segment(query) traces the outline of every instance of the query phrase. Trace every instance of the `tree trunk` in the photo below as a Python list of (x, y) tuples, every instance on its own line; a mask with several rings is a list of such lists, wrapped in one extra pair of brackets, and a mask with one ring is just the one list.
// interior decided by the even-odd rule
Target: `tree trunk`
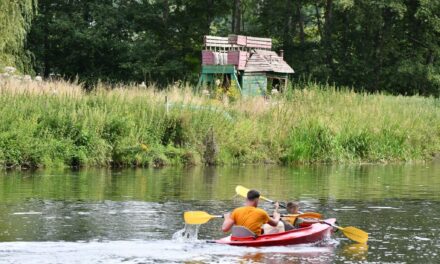
[(430, 65), (434, 64), (435, 60), (435, 54), (433, 50), (431, 49), (429, 49), (428, 55), (426, 60), (426, 64), (429, 65)]
[(241, 10), (241, 21), (242, 23), (241, 28), (241, 32), (245, 32), (245, 26), (244, 13), (245, 15), (246, 6), (244, 5), (242, 5)]
[(305, 40), (304, 23), (304, 19), (302, 14), (301, 11), (302, 8), (301, 1), (297, 1), (296, 8), (298, 22), (299, 28), (299, 34), (302, 47), (303, 45), (304, 47)]
[(48, 78), (50, 74), (51, 69), (49, 55), (50, 50), (49, 43), (49, 33), (50, 35), (49, 29), (49, 25), (51, 18), (48, 8), (49, 4), (50, 3), (44, 2), (43, 6), (44, 22), (44, 41), (43, 45), (44, 53), (43, 51), (44, 57), (43, 61), (44, 65), (43, 72), (43, 76), (44, 78)]
[(325, 55), (326, 63), (330, 68), (332, 72), (332, 76), (335, 72), (335, 71), (333, 63), (333, 59), (332, 40), (331, 41), (332, 35), (332, 28), (333, 6), (333, 0), (326, 0), (325, 12), (324, 14), (325, 18), (324, 31), (324, 35), (323, 42), (325, 50)]
[(168, 0), (164, 0), (163, 3), (163, 18), (164, 24), (167, 24), (168, 19), (169, 15), (169, 4)]
[(231, 22), (231, 32), (234, 32), (235, 26), (235, 17), (236, 9), (235, 0), (234, 3), (232, 7)]
[(208, 35), (210, 31), (210, 27), (214, 17), (214, 12), (213, 8), (214, 0), (207, 0), (207, 10), (206, 14), (207, 18), (206, 28), (206, 32)]
[(286, 0), (285, 19), (286, 22), (284, 30), (283, 39), (283, 48), (285, 52), (286, 58), (290, 57), (291, 52), (293, 45), (294, 25), (293, 17), (294, 11), (293, 0)]
[(324, 26), (325, 36), (327, 40), (329, 40), (331, 36), (332, 31), (332, 27), (333, 7), (333, 0), (328, 0), (326, 1), (325, 14), (325, 22)]
[(319, 35), (322, 40), (323, 34), (322, 36), (322, 32), (321, 17), (319, 9), (317, 4), (315, 4), (315, 14), (317, 22), (318, 32)]
[(232, 31), (234, 34), (238, 34), (240, 33), (241, 21), (241, 0), (234, 0), (233, 10), (232, 19)]

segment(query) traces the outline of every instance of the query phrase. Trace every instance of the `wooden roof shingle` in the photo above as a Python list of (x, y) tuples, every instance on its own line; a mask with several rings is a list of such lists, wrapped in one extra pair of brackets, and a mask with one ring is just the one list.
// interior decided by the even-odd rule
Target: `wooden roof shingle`
[(244, 70), (246, 72), (266, 72), (287, 73), (294, 73), (294, 71), (277, 53), (273, 51), (261, 50), (256, 50), (252, 52), (250, 57), (247, 62), (246, 66)]

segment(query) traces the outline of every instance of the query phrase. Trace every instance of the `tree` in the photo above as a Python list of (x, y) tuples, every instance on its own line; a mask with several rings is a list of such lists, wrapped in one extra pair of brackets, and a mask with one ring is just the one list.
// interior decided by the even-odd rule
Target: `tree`
[(235, 34), (240, 34), (242, 12), (241, 9), (241, 0), (234, 0), (234, 2), (232, 11), (232, 32)]
[(0, 1), (0, 67), (7, 66), (14, 66), (23, 72), (27, 72), (31, 71), (29, 54), (24, 49), (24, 43), (27, 31), (29, 30), (36, 6), (36, 0), (21, 0), (19, 1)]
[[(164, 85), (180, 80), (194, 82), (200, 72), (200, 54), (204, 35), (209, 34), (224, 36), (232, 33), (272, 38), (274, 50), (285, 49), (285, 59), (295, 70), (294, 81), (306, 77), (324, 83), (329, 82), (371, 92), (382, 91), (398, 94), (440, 95), (440, 1), (418, 0), (392, 0), (388, 1), (354, 0), (196, 0), (39, 0), (39, 13), (33, 24), (27, 47), (35, 54), (35, 69), (47, 76), (51, 73), (58, 73), (68, 78), (79, 76), (81, 80), (93, 83), (100, 80), (112, 83), (148, 81)], [(15, 50), (22, 50), (19, 45), (15, 45)]]

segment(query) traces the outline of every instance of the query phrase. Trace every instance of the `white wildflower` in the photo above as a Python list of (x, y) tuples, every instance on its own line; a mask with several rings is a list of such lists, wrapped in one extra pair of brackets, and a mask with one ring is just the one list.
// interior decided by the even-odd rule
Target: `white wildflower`
[(146, 88), (147, 87), (145, 83), (146, 82), (142, 82), (139, 86), (142, 88)]
[(208, 90), (207, 89), (203, 89), (205, 90), (202, 90), (202, 95), (207, 96), (211, 95), (210, 94)]
[(11, 74), (15, 72), (16, 70), (17, 69), (11, 66), (8, 66), (4, 68), (4, 71), (7, 73)]
[(42, 77), (40, 76), (36, 76), (34, 80), (38, 82), (42, 82)]
[(31, 80), (31, 76), (29, 75), (24, 75), (23, 78), (24, 81), (30, 81)]

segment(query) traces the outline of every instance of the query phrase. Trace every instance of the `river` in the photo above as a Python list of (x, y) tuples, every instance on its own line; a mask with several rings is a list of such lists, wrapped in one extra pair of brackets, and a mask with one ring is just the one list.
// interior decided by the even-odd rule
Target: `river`
[[(77, 171), (63, 170), (44, 170), (32, 172), (0, 171), (0, 263), (238, 263), (440, 263), (440, 163), (434, 163), (397, 165), (303, 166), (298, 167), (250, 166), (207, 168), (179, 168), (122, 170), (86, 169)], [(335, 233), (330, 240), (314, 245), (303, 245), (283, 247), (246, 248), (212, 244), (204, 241), (224, 236), (220, 230), (221, 221), (216, 219), (200, 227), (197, 240), (186, 241), (173, 239), (173, 234), (185, 226), (182, 217), (183, 211), (202, 210), (214, 214), (222, 213), (241, 205), (243, 200), (235, 195), (234, 189), (237, 184), (260, 190), (262, 194), (275, 200), (291, 200), (300, 201), (302, 211), (317, 211), (328, 217), (336, 217), (341, 226), (354, 226), (369, 232), (370, 238), (367, 246), (354, 244), (340, 233)], [(263, 208), (271, 210), (271, 204), (261, 203)]]

